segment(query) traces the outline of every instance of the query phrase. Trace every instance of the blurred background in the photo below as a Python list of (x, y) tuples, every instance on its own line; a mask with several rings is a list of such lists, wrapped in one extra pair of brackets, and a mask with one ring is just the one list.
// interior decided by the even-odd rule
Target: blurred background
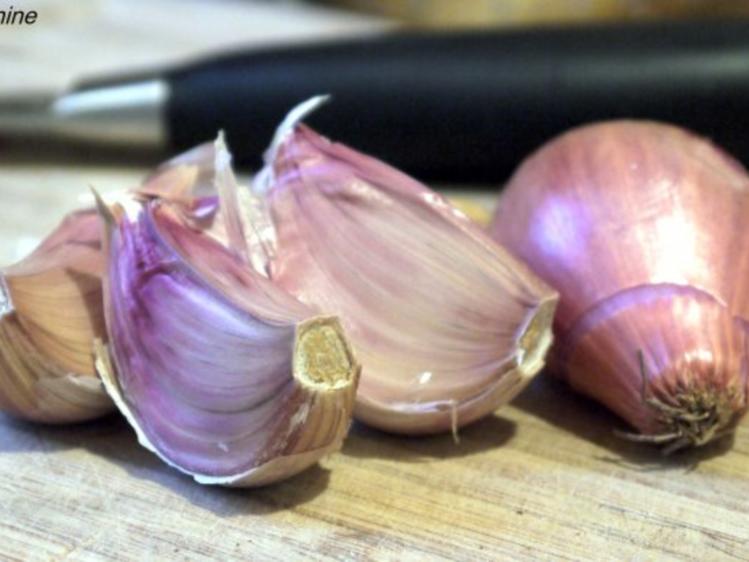
[(550, 24), (595, 21), (619, 21), (662, 18), (717, 17), (749, 14), (749, 3), (743, 0), (557, 0), (553, 1), (537, 0), (469, 0), (465, 1), (445, 0), (327, 0), (328, 4), (392, 18), (407, 25), (425, 27), (476, 27)]
[[(553, 25), (587, 25), (604, 22), (671, 20), (697, 20), (708, 25), (710, 18), (737, 19), (749, 16), (749, 2), (742, 0), (307, 0), (16, 0), (11, 4), (15, 10), (35, 10), (39, 15), (34, 25), (0, 25), (0, 96), (24, 93), (62, 91), (82, 77), (111, 75), (133, 70), (157, 68), (228, 50), (304, 43), (341, 38), (363, 38), (395, 29), (468, 29), (546, 27)], [(164, 155), (134, 161), (114, 158), (100, 159), (97, 152), (78, 151), (66, 146), (56, 146), (53, 154), (36, 141), (18, 146), (0, 139), (0, 265), (16, 260), (27, 253), (57, 223), (65, 211), (90, 203), (90, 185), (103, 192), (129, 187)], [(493, 195), (473, 193), (472, 198), (488, 205)], [(496, 185), (486, 186), (496, 191)]]
[(107, 73), (129, 67), (145, 67), (151, 64), (184, 59), (190, 56), (240, 45), (269, 45), (345, 36), (359, 36), (395, 27), (411, 27), (424, 29), (508, 27), (639, 20), (738, 17), (749, 15), (749, 2), (744, 0), (329, 0), (17, 0), (9, 4), (20, 10), (35, 10), (39, 13), (38, 22), (30, 26), (0, 26), (0, 87), (4, 91), (21, 87), (65, 87), (71, 78), (90, 73)]

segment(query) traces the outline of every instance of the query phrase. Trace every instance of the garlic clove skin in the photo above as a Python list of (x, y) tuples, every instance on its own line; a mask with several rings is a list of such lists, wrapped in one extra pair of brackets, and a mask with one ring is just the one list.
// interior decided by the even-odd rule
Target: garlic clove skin
[(296, 122), (306, 113), (294, 110), (281, 127), (267, 155), (267, 166), (257, 177), (255, 191), (265, 194), (276, 235), (275, 254), (270, 260), (270, 277), (304, 302), (339, 316), (364, 367), (354, 414), (359, 420), (385, 431), (409, 434), (432, 434), (456, 429), (489, 414), (514, 397), (540, 369), (551, 340), (550, 327), (557, 299), (557, 294), (494, 242), (474, 223), (440, 196), (389, 166), (328, 140)]
[(24, 260), (3, 269), (0, 275), (0, 410), (26, 420), (47, 423), (67, 423), (84, 421), (104, 415), (114, 409), (95, 372), (93, 352), (93, 339), (105, 337), (100, 276), (103, 265), (99, 219), (95, 210), (73, 212)]
[[(148, 198), (159, 198), (181, 203), (188, 209), (195, 204), (195, 200), (212, 200), (215, 204), (215, 186), (214, 181), (216, 173), (217, 146), (216, 142), (208, 142), (190, 149), (163, 163), (144, 179), (141, 184), (131, 191), (136, 194)], [(217, 210), (214, 204), (213, 211)], [(225, 151), (225, 146), (221, 145)]]
[[(336, 318), (319, 315), (251, 268), (233, 243), (240, 244), (246, 239), (227, 228), (227, 245), (191, 224), (179, 202), (131, 197), (109, 206), (100, 203), (107, 230), (107, 266), (104, 285), (105, 308), (110, 344), (98, 348), (98, 367), (106, 388), (136, 432), (142, 445), (171, 465), (201, 483), (237, 486), (260, 486), (294, 475), (340, 447), (350, 424), (360, 368)], [(230, 200), (221, 202), (222, 213), (238, 215)], [(241, 221), (227, 221), (240, 229)], [(218, 181), (234, 181), (230, 175)]]
[[(744, 289), (749, 252), (743, 224), (749, 213), (749, 178), (741, 165), (706, 140), (674, 126), (652, 122), (616, 121), (577, 128), (547, 143), (520, 166), (500, 196), (491, 231), (493, 237), (531, 266), (542, 278), (560, 291), (561, 299), (555, 323), (556, 339), (555, 370), (578, 390), (604, 403), (642, 434), (638, 440), (660, 442), (667, 452), (691, 445), (698, 446), (732, 429), (747, 410), (745, 322), (749, 317), (749, 291)], [(642, 355), (646, 384), (638, 361)], [(667, 413), (659, 403), (678, 410)]]
[[(95, 208), (71, 213), (28, 257), (18, 263), (0, 270), (0, 410), (27, 420), (48, 423), (66, 423), (86, 421), (107, 414), (115, 409), (96, 373), (93, 352), (94, 339), (106, 339), (102, 301), (101, 278), (104, 260), (101, 250), (101, 223)], [(216, 198), (212, 197), (215, 154), (214, 143), (206, 143), (161, 165), (135, 193), (144, 198), (158, 197), (181, 202), (192, 211), (185, 215), (195, 223), (213, 224), (217, 207)]]

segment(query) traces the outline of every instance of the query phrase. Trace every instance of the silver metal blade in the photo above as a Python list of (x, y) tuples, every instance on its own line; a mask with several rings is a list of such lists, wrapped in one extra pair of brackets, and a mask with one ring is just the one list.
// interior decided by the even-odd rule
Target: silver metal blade
[(70, 141), (133, 148), (163, 148), (168, 140), (164, 116), (164, 110), (169, 94), (168, 84), (161, 80), (149, 80), (140, 82), (67, 92), (59, 96), (36, 92), (22, 93), (10, 96), (0, 97), (0, 139), (39, 138), (48, 141)]
[(0, 97), (0, 137), (34, 136), (51, 134), (49, 131), (52, 119), (50, 109), (56, 98), (50, 94), (35, 92), (29, 92)]

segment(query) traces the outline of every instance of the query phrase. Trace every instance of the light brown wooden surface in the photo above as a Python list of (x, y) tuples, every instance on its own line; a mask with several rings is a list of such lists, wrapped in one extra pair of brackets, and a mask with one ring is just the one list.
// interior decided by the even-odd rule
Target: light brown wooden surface
[[(54, 428), (18, 423), (0, 415), (0, 560), (426, 560), (749, 560), (749, 431), (742, 426), (734, 439), (667, 460), (651, 449), (618, 440), (610, 430), (619, 424), (612, 416), (549, 379), (539, 378), (513, 405), (462, 431), (457, 446), (450, 436), (414, 439), (398, 438), (355, 425), (343, 451), (288, 482), (258, 490), (229, 490), (200, 486), (162, 464), (156, 457), (139, 447), (131, 430), (117, 415), (88, 425)], [(57, 14), (46, 35), (38, 28), (12, 37), (0, 28), (0, 87), (6, 88), (62, 82), (79, 70), (131, 61), (130, 41), (140, 62), (190, 54), (191, 50), (248, 38), (262, 11), (268, 17), (269, 6), (221, 2), (213, 12), (203, 4), (187, 2), (201, 17), (194, 20), (177, 13), (180, 31), (169, 25), (170, 2), (39, 2), (40, 14)], [(24, 255), (66, 210), (86, 202), (90, 183), (104, 191), (133, 184), (147, 170), (143, 167), (69, 164), (63, 156), (45, 164), (34, 153), (12, 154), (0, 149), (0, 264)], [(288, 34), (346, 32), (352, 27), (373, 28), (374, 24), (327, 14), (301, 17), (310, 26), (289, 19), (296, 9), (284, 3), (277, 31), (294, 27)], [(200, 22), (219, 15), (232, 20), (224, 34), (206, 29)], [(146, 9), (160, 10), (161, 16), (146, 17)]]

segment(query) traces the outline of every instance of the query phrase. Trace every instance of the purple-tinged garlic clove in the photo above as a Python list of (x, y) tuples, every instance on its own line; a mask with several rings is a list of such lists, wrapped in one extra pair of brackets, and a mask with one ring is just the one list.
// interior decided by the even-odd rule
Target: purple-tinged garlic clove
[[(79, 422), (98, 417), (115, 409), (96, 375), (93, 351), (94, 339), (106, 339), (102, 300), (101, 277), (105, 259), (101, 252), (101, 223), (95, 208), (71, 213), (25, 260), (0, 270), (0, 410), (28, 420), (51, 423)], [(159, 167), (143, 184), (129, 193), (143, 199), (157, 197), (181, 203), (186, 218), (208, 229), (214, 224), (217, 205), (215, 197), (194, 198), (212, 194), (215, 156), (214, 143), (208, 143), (179, 156)], [(214, 234), (221, 237), (221, 229), (217, 226)]]
[(294, 475), (340, 447), (350, 424), (359, 368), (336, 317), (320, 315), (250, 267), (247, 244), (233, 191), (237, 189), (223, 145), (219, 143), (217, 180), (219, 193), (225, 243), (189, 220), (194, 208), (185, 211), (184, 202), (166, 199), (130, 197), (108, 206), (100, 202), (107, 229), (104, 296), (110, 345), (100, 346), (98, 366), (107, 390), (135, 430), (142, 444), (166, 462), (202, 483), (241, 486), (263, 485)]
[(551, 338), (550, 327), (557, 300), (557, 294), (489, 238), (481, 228), (436, 193), (388, 165), (323, 138), (297, 121), (320, 102), (316, 98), (295, 109), (281, 126), (267, 155), (267, 167), (256, 177), (256, 191), (265, 193), (275, 232), (273, 255), (268, 259), (271, 279), (306, 303), (339, 316), (364, 367), (354, 415), (369, 425), (397, 433), (421, 434), (451, 431), (489, 414), (514, 397), (542, 367)]

